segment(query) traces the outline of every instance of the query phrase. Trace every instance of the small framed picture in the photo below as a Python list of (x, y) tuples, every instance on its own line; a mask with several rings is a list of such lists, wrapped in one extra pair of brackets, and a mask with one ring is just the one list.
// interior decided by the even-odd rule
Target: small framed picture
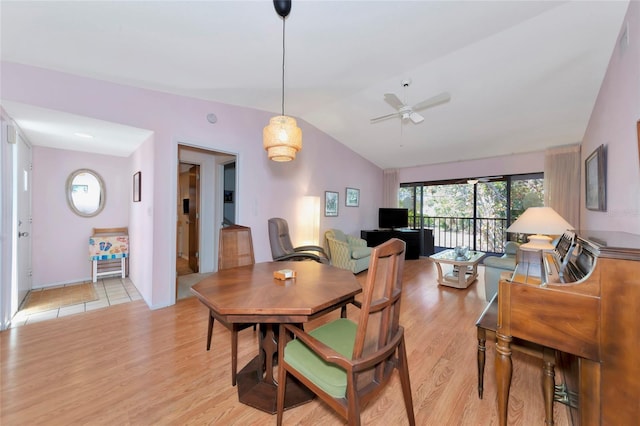
[(140, 202), (141, 200), (141, 172), (139, 171), (133, 175), (133, 201), (136, 202)]
[(334, 216), (338, 216), (338, 200), (339, 196), (338, 192), (329, 191), (325, 191), (325, 216), (330, 217)]
[(345, 203), (346, 207), (358, 207), (359, 205), (359, 189), (351, 188), (346, 187), (346, 191), (345, 198)]

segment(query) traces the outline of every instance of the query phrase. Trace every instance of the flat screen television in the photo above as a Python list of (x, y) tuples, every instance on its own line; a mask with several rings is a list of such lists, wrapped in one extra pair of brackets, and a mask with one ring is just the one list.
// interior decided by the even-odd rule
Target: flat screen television
[(408, 209), (404, 208), (379, 208), (379, 229), (387, 229), (408, 228)]

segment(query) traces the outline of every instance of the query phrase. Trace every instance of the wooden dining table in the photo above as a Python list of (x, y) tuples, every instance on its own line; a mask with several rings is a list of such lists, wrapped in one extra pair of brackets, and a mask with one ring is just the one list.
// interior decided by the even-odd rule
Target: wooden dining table
[[(277, 330), (280, 323), (304, 323), (351, 303), (356, 295), (362, 291), (362, 287), (351, 271), (311, 261), (292, 262), (268, 262), (222, 270), (207, 277), (192, 287), (191, 291), (211, 312), (215, 318), (231, 323), (258, 323), (260, 327), (258, 355), (237, 374), (237, 388), (240, 402), (273, 414), (276, 410), (277, 383), (275, 379), (274, 368), (277, 361)], [(289, 375), (286, 388), (285, 409), (305, 403), (313, 398), (313, 393)], [(295, 271), (295, 278), (281, 280), (274, 278), (274, 272), (286, 269)]]

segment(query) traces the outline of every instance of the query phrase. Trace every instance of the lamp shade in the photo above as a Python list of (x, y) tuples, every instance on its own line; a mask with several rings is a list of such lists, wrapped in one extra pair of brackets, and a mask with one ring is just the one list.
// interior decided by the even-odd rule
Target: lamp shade
[(573, 229), (573, 226), (569, 223), (553, 209), (549, 207), (531, 207), (526, 210), (512, 225), (507, 228), (507, 232), (530, 234), (537, 234), (529, 237), (530, 242), (537, 245), (530, 248), (549, 249), (554, 247), (548, 242), (552, 239), (542, 234), (555, 235), (560, 235), (569, 229)]
[(274, 161), (284, 162), (293, 160), (298, 152), (302, 147), (302, 133), (295, 119), (287, 116), (282, 115), (271, 118), (268, 125), (263, 130), (263, 145), (268, 154), (268, 158)]

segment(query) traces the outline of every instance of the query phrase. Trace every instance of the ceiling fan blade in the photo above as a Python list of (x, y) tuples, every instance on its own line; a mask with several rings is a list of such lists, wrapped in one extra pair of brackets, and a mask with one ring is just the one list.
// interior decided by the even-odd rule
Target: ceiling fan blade
[(409, 115), (409, 117), (414, 124), (417, 124), (423, 121), (424, 121), (424, 117), (419, 114), (415, 112), (411, 112)]
[(448, 91), (440, 94), (421, 102), (417, 104), (412, 107), (413, 110), (420, 110), (436, 106), (450, 101), (451, 97)]
[(394, 113), (393, 113), (378, 117), (370, 119), (370, 123), (374, 123), (385, 120), (386, 119), (398, 116), (401, 114), (398, 112)]
[(400, 109), (406, 105), (394, 94), (390, 94), (388, 93), (384, 95), (384, 100), (390, 105), (396, 109)]

